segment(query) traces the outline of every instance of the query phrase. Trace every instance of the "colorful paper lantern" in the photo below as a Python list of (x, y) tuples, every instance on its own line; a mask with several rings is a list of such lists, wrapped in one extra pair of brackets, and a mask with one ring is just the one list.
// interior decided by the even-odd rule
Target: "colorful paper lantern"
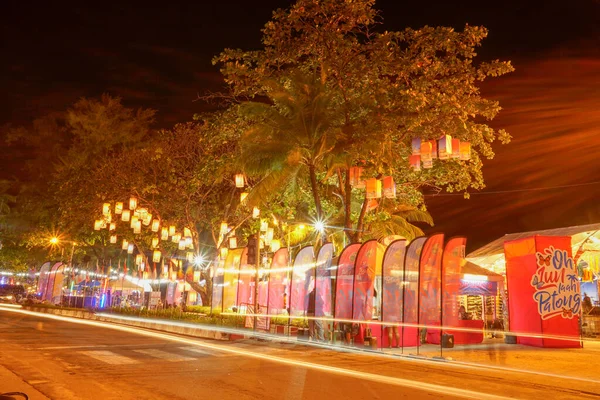
[(258, 207), (254, 207), (253, 210), (253, 215), (252, 213), (253, 218), (258, 218), (260, 215), (260, 209)]
[(169, 227), (169, 236), (172, 236), (176, 234), (176, 227), (172, 225), (170, 226)]
[(412, 155), (420, 155), (421, 153), (421, 148), (422, 142), (421, 138), (413, 138), (412, 141)]
[(135, 258), (135, 261), (136, 265), (140, 266), (142, 264), (143, 260), (143, 256), (141, 254), (137, 254)]
[(438, 144), (438, 156), (440, 160), (446, 160), (450, 158), (452, 154), (452, 139), (450, 135), (444, 135), (439, 139)]
[(358, 167), (354, 166), (356, 167), (352, 167), (349, 169), (350, 179), (350, 185), (355, 188), (359, 189), (363, 189), (365, 186), (365, 182), (362, 178), (363, 169), (362, 167)]
[(162, 255), (161, 251), (157, 250), (153, 251), (153, 262), (157, 263), (160, 262)]
[(139, 234), (141, 233), (141, 229), (142, 225), (141, 221), (137, 220), (133, 226), (133, 233), (135, 234)]
[(110, 214), (110, 203), (104, 203), (102, 207), (102, 214), (105, 215), (105, 216)]
[(127, 250), (128, 254), (133, 254), (134, 250), (134, 244), (130, 243), (129, 243), (127, 247)]
[(121, 220), (126, 222), (130, 221), (131, 214), (130, 210), (123, 210), (121, 216)]
[(168, 240), (169, 235), (169, 231), (168, 228), (164, 227), (161, 230), (161, 240)]
[(123, 210), (123, 203), (121, 202), (117, 202), (115, 205), (115, 214), (122, 214)]
[(452, 153), (451, 158), (454, 159), (460, 159), (460, 140), (458, 139), (452, 139)]
[(228, 240), (228, 244), (230, 249), (236, 249), (237, 247), (237, 237), (235, 236), (230, 236)]
[(131, 197), (129, 201), (129, 209), (131, 210), (135, 210), (137, 208), (137, 204), (138, 204), (137, 198), (133, 197)]
[(174, 233), (176, 234), (172, 235), (172, 242), (175, 243), (179, 243), (181, 238), (181, 235), (178, 233)]
[(151, 224), (152, 220), (152, 215), (151, 213), (148, 213), (144, 214), (142, 219), (143, 223), (145, 226), (149, 226)]
[(394, 182), (393, 177), (389, 176), (385, 176), (382, 181), (383, 187), (383, 194), (385, 198), (396, 198), (396, 186)]
[(122, 243), (122, 250), (127, 250), (129, 245), (128, 241), (124, 239)]
[(96, 230), (97, 231), (102, 229), (102, 220), (95, 220), (94, 225), (94, 230)]
[(471, 143), (469, 142), (461, 142), (460, 145), (460, 160), (467, 161), (471, 159)]
[(185, 244), (187, 249), (192, 249), (194, 248), (193, 243), (193, 238), (191, 237), (185, 237)]
[(235, 177), (235, 183), (237, 188), (242, 188), (245, 186), (245, 182), (244, 175), (242, 174), (236, 174)]
[(190, 237), (191, 239), (192, 235), (191, 230), (188, 228), (184, 228), (184, 235), (182, 236), (186, 237)]
[(158, 247), (159, 242), (159, 238), (155, 237), (153, 238), (152, 239), (152, 248), (154, 248)]
[(366, 180), (366, 199), (381, 198), (382, 196), (382, 185), (381, 181), (375, 178), (371, 178)]
[(431, 149), (432, 149), (431, 153), (432, 155), (432, 159), (437, 159), (438, 157), (438, 142), (435, 140), (430, 140), (429, 142), (431, 145)]
[(420, 155), (412, 155), (410, 156), (409, 157), (409, 163), (411, 168), (415, 171), (419, 171), (421, 170), (421, 166)]
[(111, 235), (110, 238), (110, 243), (112, 244), (116, 244), (117, 242), (117, 235)]
[(116, 228), (116, 223), (112, 222), (113, 223), (110, 223), (109, 227), (109, 231), (114, 231)]

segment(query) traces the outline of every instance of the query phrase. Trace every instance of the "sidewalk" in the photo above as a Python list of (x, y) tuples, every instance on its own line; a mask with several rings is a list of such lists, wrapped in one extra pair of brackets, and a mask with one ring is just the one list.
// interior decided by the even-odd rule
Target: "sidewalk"
[[(41, 393), (25, 382), (19, 377), (8, 369), (0, 364), (0, 393), (13, 392), (22, 392), (28, 395), (30, 400), (49, 400), (49, 398), (45, 396)], [(14, 397), (19, 399), (22, 397)]]

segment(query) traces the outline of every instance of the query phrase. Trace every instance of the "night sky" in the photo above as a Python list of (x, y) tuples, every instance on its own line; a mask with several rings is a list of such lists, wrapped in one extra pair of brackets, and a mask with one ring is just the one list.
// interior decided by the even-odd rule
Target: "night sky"
[[(474, 194), (469, 201), (459, 196), (428, 197), (427, 201), (436, 223), (435, 231), (442, 231), (449, 235), (467, 234), (471, 250), (506, 233), (600, 222), (600, 0), (496, 1), (417, 1), (382, 0), (376, 2), (384, 22), (380, 29), (395, 30), (426, 25), (446, 25), (461, 29), (465, 23), (485, 26), (491, 31), (479, 53), (482, 60), (496, 58), (511, 59), (518, 71), (485, 84), (482, 89), (485, 96), (499, 100), (504, 109), (492, 126), (506, 129), (515, 137), (511, 144), (497, 147), (496, 158), (484, 166), (488, 194)], [(127, 106), (155, 108), (159, 111), (157, 124), (164, 127), (191, 119), (194, 113), (208, 109), (208, 104), (195, 100), (197, 94), (220, 90), (223, 85), (217, 67), (211, 66), (211, 58), (226, 47), (253, 49), (260, 47), (261, 27), (269, 20), (272, 10), (292, 4), (284, 0), (129, 2), (31, 2), (4, 0), (0, 8), (0, 89), (0, 124), (22, 125), (50, 111), (63, 110), (82, 96), (97, 96), (105, 92), (122, 97)], [(2, 175), (7, 178), (14, 171), (5, 168)], [(4, 164), (11, 156), (3, 152)]]

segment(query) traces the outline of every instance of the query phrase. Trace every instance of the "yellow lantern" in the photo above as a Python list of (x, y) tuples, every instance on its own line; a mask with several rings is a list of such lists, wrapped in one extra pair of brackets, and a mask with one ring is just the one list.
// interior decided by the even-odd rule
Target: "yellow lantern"
[(95, 220), (94, 225), (94, 230), (96, 230), (97, 231), (102, 229), (102, 222), (104, 221), (100, 220)]
[(237, 188), (242, 188), (245, 186), (245, 182), (244, 175), (242, 174), (236, 174), (235, 177), (235, 183)]
[(129, 245), (128, 241), (124, 239), (122, 243), (122, 250), (127, 250)]
[(137, 254), (139, 255), (136, 255), (135, 262), (137, 266), (138, 264), (138, 266), (142, 264), (143, 260), (143, 256), (141, 254)]
[(172, 242), (175, 243), (179, 243), (181, 238), (181, 235), (178, 233), (174, 233), (176, 234), (172, 235)]
[(135, 224), (134, 223), (133, 230), (134, 234), (138, 234), (141, 233), (141, 221), (137, 220)]
[(133, 254), (134, 249), (134, 245), (130, 243), (129, 243), (127, 247), (127, 250), (128, 254)]
[(186, 247), (186, 243), (185, 239), (181, 239), (179, 240), (178, 249), (180, 250), (184, 250)]
[(188, 228), (184, 228), (184, 234), (183, 236), (187, 238), (188, 237), (192, 237), (192, 234), (190, 229)]
[(260, 209), (258, 207), (254, 207), (253, 210), (253, 218), (258, 218), (260, 215)]
[(281, 247), (281, 243), (280, 240), (275, 239), (271, 241), (271, 245), (270, 246), (272, 251), (274, 252), (278, 251)]
[(130, 210), (123, 210), (121, 216), (121, 220), (127, 222), (130, 220), (131, 214)]
[(229, 248), (232, 249), (236, 249), (237, 247), (237, 238), (236, 236), (233, 236), (229, 237)]
[(161, 230), (161, 240), (168, 240), (169, 234), (168, 228), (164, 227)]
[(160, 221), (158, 219), (154, 219), (152, 222), (152, 225), (151, 230), (154, 232), (158, 232), (158, 231), (160, 227)]
[(248, 193), (246, 192), (242, 192), (240, 195), (240, 203), (244, 203), (248, 195)]
[(115, 205), (115, 214), (122, 214), (123, 210), (123, 203), (121, 202), (117, 202)]
[(368, 199), (381, 198), (382, 192), (382, 188), (381, 181), (375, 178), (371, 178), (366, 180), (366, 198)]
[(109, 229), (111, 231), (112, 231), (116, 229), (116, 223), (112, 222), (111, 224), (110, 222)]
[(105, 215), (105, 216), (110, 214), (110, 203), (104, 203), (102, 209), (102, 214)]
[(153, 262), (157, 263), (160, 262), (162, 254), (161, 255), (161, 251), (157, 250), (156, 250), (154, 251), (153, 252), (153, 259), (152, 257)]
[(176, 227), (172, 225), (169, 228), (169, 236), (172, 236), (176, 234)]
[(226, 234), (228, 231), (228, 226), (227, 222), (222, 222), (220, 226), (220, 234), (221, 236)]
[(116, 244), (117, 242), (117, 235), (111, 235), (110, 238), (110, 243), (112, 244)]
[(135, 210), (137, 207), (138, 202), (136, 197), (131, 197), (129, 201), (129, 209), (131, 210)]
[(152, 215), (151, 213), (147, 213), (141, 218), (143, 222), (143, 223), (145, 226), (149, 226), (152, 221)]
[(159, 239), (157, 237), (153, 237), (155, 238), (152, 238), (152, 248), (156, 248), (157, 247), (159, 243)]

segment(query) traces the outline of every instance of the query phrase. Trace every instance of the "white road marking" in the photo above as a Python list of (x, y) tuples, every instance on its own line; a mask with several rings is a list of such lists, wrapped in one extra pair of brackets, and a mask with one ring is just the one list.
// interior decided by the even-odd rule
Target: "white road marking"
[(132, 350), (135, 352), (147, 355), (167, 361), (192, 361), (196, 359), (194, 358), (188, 357), (156, 349), (141, 349), (137, 350)]
[(113, 365), (118, 365), (135, 364), (139, 362), (134, 359), (117, 354), (110, 351), (99, 350), (97, 351), (80, 351), (79, 353), (83, 354), (103, 362)]

